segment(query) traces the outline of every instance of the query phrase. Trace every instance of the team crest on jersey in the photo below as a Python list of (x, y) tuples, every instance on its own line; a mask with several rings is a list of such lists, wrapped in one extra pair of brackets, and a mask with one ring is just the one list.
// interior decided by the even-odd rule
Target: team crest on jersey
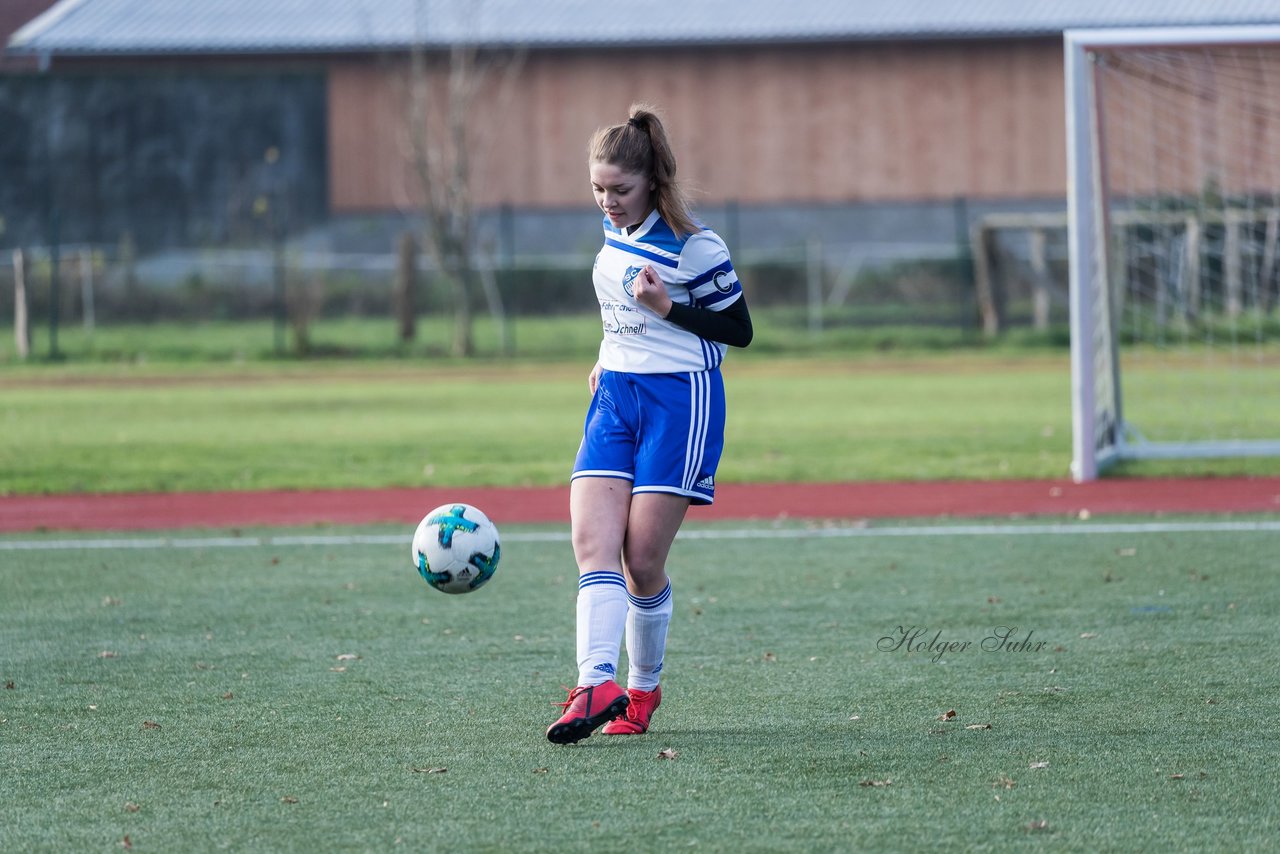
[(626, 271), (622, 280), (622, 285), (625, 292), (629, 297), (634, 297), (633, 284), (634, 280), (641, 272), (643, 268), (638, 266), (630, 266)]
[(718, 292), (728, 294), (732, 289), (732, 283), (729, 279), (729, 271), (718, 271), (713, 278), (713, 284)]

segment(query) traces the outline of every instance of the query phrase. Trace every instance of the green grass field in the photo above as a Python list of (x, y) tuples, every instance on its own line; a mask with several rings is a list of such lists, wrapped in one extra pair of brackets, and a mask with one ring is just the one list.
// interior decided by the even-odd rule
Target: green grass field
[[(556, 484), (566, 482), (587, 402), (589, 358), (572, 361), (329, 361), (289, 363), (31, 366), (0, 372), (0, 426), (0, 494), (346, 487)], [(727, 361), (725, 372), (730, 407), (725, 456), (718, 475), (723, 482), (754, 482), (1066, 477), (1070, 458), (1070, 381), (1066, 355), (990, 352), (783, 359), (746, 351)], [(1267, 362), (1244, 374), (1189, 360), (1175, 369), (1182, 387), (1192, 381), (1208, 395), (1217, 390), (1242, 391), (1247, 404), (1190, 407), (1166, 371), (1134, 365), (1131, 404), (1147, 434), (1158, 438), (1197, 429), (1228, 437), (1273, 437), (1280, 420), (1280, 396), (1266, 391), (1280, 381), (1280, 367)], [(1280, 458), (1143, 463), (1124, 470), (1141, 474), (1280, 474)]]
[[(1270, 719), (1280, 700), (1280, 662), (1272, 649), (1280, 598), (1273, 571), (1280, 533), (1273, 520), (1225, 531), (1222, 521), (1161, 520), (1162, 527), (1100, 525), (831, 529), (691, 525), (670, 561), (677, 603), (661, 708), (648, 735), (555, 747), (542, 738), (563, 685), (572, 681), (574, 570), (564, 530), (510, 527), (495, 581), (465, 598), (430, 591), (408, 564), (408, 531), (383, 529), (152, 534), (151, 549), (85, 534), (79, 547), (51, 534), (0, 537), (0, 779), (0, 850), (577, 851), (1262, 850), (1280, 835), (1273, 769), (1280, 745)], [(942, 653), (894, 648), (901, 628), (924, 630), (914, 643), (969, 642)], [(1003, 625), (1030, 649), (982, 649)]]

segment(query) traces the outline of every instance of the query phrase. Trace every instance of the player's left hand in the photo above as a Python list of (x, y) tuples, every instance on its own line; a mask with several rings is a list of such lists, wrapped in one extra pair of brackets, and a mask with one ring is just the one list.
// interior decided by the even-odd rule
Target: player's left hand
[(637, 302), (656, 313), (660, 317), (665, 317), (671, 310), (672, 302), (665, 285), (652, 265), (646, 265), (633, 281), (633, 294)]

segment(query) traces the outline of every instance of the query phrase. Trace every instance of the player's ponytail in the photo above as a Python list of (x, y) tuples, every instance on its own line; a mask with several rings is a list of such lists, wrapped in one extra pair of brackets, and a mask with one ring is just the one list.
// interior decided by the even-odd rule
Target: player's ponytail
[(655, 205), (662, 217), (679, 238), (701, 230), (694, 221), (687, 197), (676, 178), (676, 159), (661, 121), (650, 105), (639, 103), (631, 105), (628, 122), (597, 130), (589, 143), (589, 158), (591, 162), (609, 163), (629, 172), (647, 175), (652, 179)]

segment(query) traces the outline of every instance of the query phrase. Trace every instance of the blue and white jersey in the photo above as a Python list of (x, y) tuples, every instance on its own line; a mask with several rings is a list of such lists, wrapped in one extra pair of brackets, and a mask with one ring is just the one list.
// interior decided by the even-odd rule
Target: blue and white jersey
[(718, 311), (740, 299), (742, 290), (723, 240), (708, 228), (679, 239), (655, 209), (630, 235), (604, 221), (605, 245), (596, 257), (593, 280), (601, 311), (604, 334), (598, 358), (605, 370), (634, 373), (668, 373), (711, 370), (721, 364), (727, 345), (709, 341), (659, 317), (633, 299), (632, 282), (645, 265), (652, 264), (665, 284), (672, 302)]

